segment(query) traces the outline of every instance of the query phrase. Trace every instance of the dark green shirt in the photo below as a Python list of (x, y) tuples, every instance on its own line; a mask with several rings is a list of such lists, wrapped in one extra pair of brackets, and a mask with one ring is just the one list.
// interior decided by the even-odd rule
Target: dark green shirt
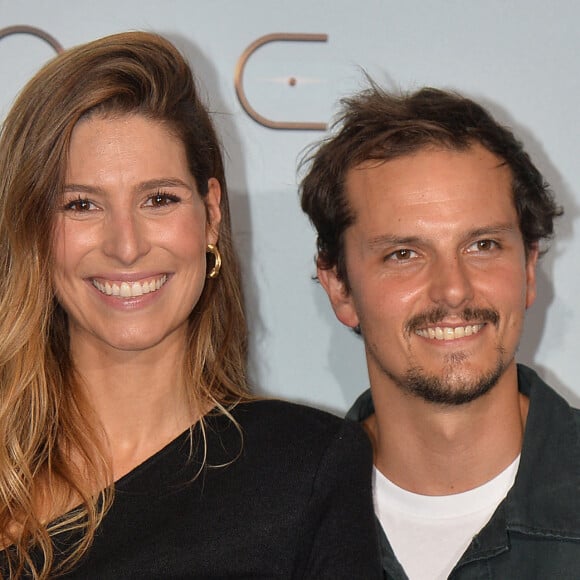
[[(580, 580), (580, 411), (572, 408), (532, 370), (522, 365), (518, 365), (518, 389), (529, 398), (530, 402), (519, 468), (514, 485), (484, 528), (475, 537), (448, 577), (453, 580), (569, 580)], [(381, 556), (385, 579), (407, 580), (407, 576), (396, 558), (384, 532), (380, 528)], [(358, 399), (347, 415), (349, 419), (361, 421), (374, 412), (370, 391), (366, 391)]]

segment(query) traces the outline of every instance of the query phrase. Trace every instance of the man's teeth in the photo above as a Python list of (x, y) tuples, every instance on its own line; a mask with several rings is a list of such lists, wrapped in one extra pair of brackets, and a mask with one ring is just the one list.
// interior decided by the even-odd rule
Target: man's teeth
[(473, 325), (469, 325), (460, 327), (439, 327), (424, 329), (420, 329), (415, 332), (420, 336), (426, 338), (440, 340), (452, 340), (466, 336), (470, 336), (479, 332), (483, 328), (484, 324), (477, 324)]
[(167, 280), (167, 276), (163, 275), (161, 278), (140, 282), (123, 282), (119, 284), (114, 282), (101, 282), (96, 280), (92, 280), (93, 285), (101, 292), (109, 296), (116, 296), (123, 298), (137, 297), (146, 294), (157, 291), (164, 285)]

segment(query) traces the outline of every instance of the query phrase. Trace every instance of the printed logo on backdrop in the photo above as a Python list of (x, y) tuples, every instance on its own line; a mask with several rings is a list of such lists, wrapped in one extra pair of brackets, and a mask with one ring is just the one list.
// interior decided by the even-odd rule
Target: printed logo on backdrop
[[(328, 126), (323, 122), (301, 121), (281, 121), (273, 120), (258, 112), (255, 107), (251, 105), (244, 89), (244, 73), (248, 62), (256, 51), (268, 44), (276, 42), (325, 42), (329, 39), (327, 34), (289, 33), (272, 33), (258, 38), (254, 41), (244, 50), (237, 63), (234, 75), (234, 85), (239, 102), (248, 116), (261, 125), (268, 128), (278, 130), (307, 130), (324, 131)], [(16, 25), (0, 29), (0, 40), (10, 35), (29, 35), (41, 39), (47, 43), (58, 53), (62, 52), (63, 48), (56, 38), (40, 28), (24, 25)], [(296, 76), (290, 76), (286, 79), (289, 87), (295, 87), (299, 81)]]
[[(329, 39), (327, 34), (274, 33), (273, 33), (258, 38), (247, 47), (240, 57), (237, 63), (234, 78), (234, 83), (237, 96), (242, 106), (246, 112), (253, 120), (262, 125), (271, 129), (296, 130), (309, 130), (324, 131), (327, 127), (326, 123), (301, 121), (277, 121), (269, 119), (262, 115), (250, 104), (248, 99), (244, 90), (244, 72), (248, 61), (255, 51), (269, 43), (276, 42), (325, 42)], [(298, 83), (296, 76), (290, 76), (287, 80), (289, 86), (294, 87)]]
[(32, 26), (22, 25), (16, 25), (14, 26), (7, 27), (0, 29), (0, 40), (5, 37), (17, 34), (30, 35), (43, 40), (47, 43), (58, 53), (62, 52), (63, 48), (59, 42), (50, 34), (43, 30)]

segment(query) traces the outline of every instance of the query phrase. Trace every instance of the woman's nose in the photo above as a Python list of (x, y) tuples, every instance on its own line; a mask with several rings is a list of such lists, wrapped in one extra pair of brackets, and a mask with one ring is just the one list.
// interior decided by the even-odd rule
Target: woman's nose
[(149, 251), (150, 245), (145, 225), (140, 221), (138, 217), (129, 212), (114, 212), (104, 222), (104, 233), (103, 252), (108, 256), (116, 260), (123, 265), (128, 266), (134, 263)]

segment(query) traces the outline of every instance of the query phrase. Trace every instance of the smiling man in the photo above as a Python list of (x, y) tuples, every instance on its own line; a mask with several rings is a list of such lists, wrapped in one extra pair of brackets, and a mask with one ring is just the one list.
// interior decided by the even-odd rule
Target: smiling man
[(387, 578), (417, 580), (495, 578), (580, 578), (580, 416), (532, 371), (514, 361), (526, 311), (536, 297), (536, 267), (542, 243), (553, 234), (553, 220), (561, 213), (542, 177), (512, 133), (497, 123), (482, 106), (457, 94), (427, 88), (411, 94), (392, 95), (374, 86), (346, 101), (333, 135), (311, 153), (302, 185), (302, 205), (318, 232), (317, 273), (339, 321), (363, 335), (370, 385), (349, 412), (350, 418), (364, 422), (375, 451), (374, 496), (376, 513), (380, 523), (384, 573)]

